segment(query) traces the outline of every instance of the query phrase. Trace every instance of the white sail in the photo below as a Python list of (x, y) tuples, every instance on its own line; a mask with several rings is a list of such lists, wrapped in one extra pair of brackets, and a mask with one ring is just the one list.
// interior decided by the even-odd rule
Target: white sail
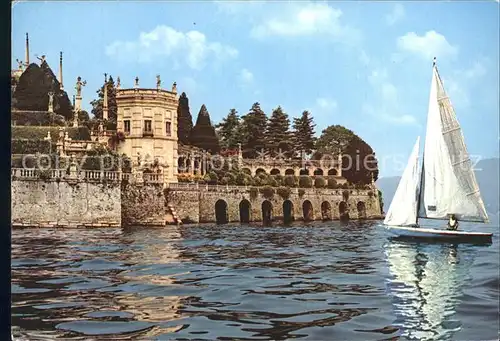
[(463, 136), (452, 105), (445, 91), (436, 66), (434, 64), (429, 102), (427, 126), (423, 159), (423, 169), (418, 218), (447, 219), (449, 214), (455, 214), (460, 221), (488, 222), (488, 218), (466, 147)]
[(410, 156), (406, 167), (401, 178), (385, 218), (384, 224), (396, 226), (409, 226), (417, 224), (417, 211), (418, 187), (420, 180), (418, 162), (418, 156), (420, 144), (420, 137), (418, 137)]

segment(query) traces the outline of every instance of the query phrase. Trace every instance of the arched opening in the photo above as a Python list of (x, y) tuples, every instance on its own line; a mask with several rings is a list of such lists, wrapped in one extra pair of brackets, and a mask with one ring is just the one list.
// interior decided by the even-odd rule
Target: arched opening
[(225, 200), (219, 199), (215, 204), (216, 224), (227, 224), (228, 222), (228, 215), (227, 204)]
[(199, 174), (200, 163), (198, 159), (196, 157), (194, 160), (194, 166), (193, 164), (194, 170), (194, 174)]
[(325, 201), (321, 204), (322, 218), (324, 221), (333, 219), (332, 218), (331, 208), (331, 204), (327, 201)]
[(309, 200), (305, 200), (303, 203), (302, 207), (303, 209), (303, 215), (304, 221), (310, 221), (314, 220), (313, 213), (313, 209), (312, 204)]
[(360, 201), (357, 203), (358, 219), (366, 219), (366, 206), (364, 202), (362, 201)]
[(275, 168), (271, 170), (270, 173), (272, 175), (278, 175), (280, 174), (280, 170), (276, 168)]
[(294, 218), (293, 211), (293, 203), (289, 200), (285, 200), (283, 203), (283, 219), (285, 224), (289, 224), (289, 223), (293, 222)]
[(337, 176), (338, 172), (337, 173), (337, 169), (333, 168), (328, 170), (328, 175), (333, 176)]
[(347, 204), (345, 201), (341, 201), (339, 204), (339, 214), (340, 220), (349, 220), (349, 216)]
[(184, 173), (186, 171), (185, 162), (186, 162), (184, 157), (179, 157), (178, 160), (178, 173)]
[(251, 170), (248, 168), (242, 168), (241, 171), (247, 174), (251, 175)]
[(266, 172), (264, 169), (260, 168), (257, 169), (255, 174), (257, 175), (263, 173), (265, 174)]
[(264, 225), (271, 225), (272, 221), (272, 205), (270, 201), (266, 200), (262, 203), (262, 220)]
[(309, 169), (301, 169), (299, 175), (309, 175)]
[(240, 218), (240, 222), (243, 223), (249, 223), (250, 221), (250, 202), (247, 200), (245, 199), (240, 202), (239, 206)]
[(295, 175), (295, 173), (294, 169), (286, 169), (285, 171), (285, 175)]
[(314, 175), (319, 175), (317, 176), (322, 175), (323, 175), (323, 170), (319, 168), (318, 168), (314, 170)]

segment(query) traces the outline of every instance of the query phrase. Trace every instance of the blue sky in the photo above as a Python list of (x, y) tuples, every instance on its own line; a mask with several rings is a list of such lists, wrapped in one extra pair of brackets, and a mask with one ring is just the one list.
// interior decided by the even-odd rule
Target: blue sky
[(90, 112), (90, 103), (103, 81), (105, 72), (121, 79), (122, 87), (132, 87), (135, 76), (139, 77), (141, 87), (155, 87), (155, 75), (160, 74), (165, 89), (177, 82), (179, 91), (187, 92), (194, 121), (202, 104), (207, 106), (213, 122), (218, 122), (234, 106), (242, 115), (258, 100), (268, 115), (279, 104), (293, 118), (307, 108), (316, 120), (318, 134), (328, 125), (341, 124), (354, 131), (372, 146), (380, 160), (381, 176), (399, 175), (418, 135), (424, 136), (431, 76), (432, 57), (437, 56), (439, 69), (463, 130), (470, 154), (484, 158), (499, 157), (499, 3), (493, 0), (482, 2), (252, 2), (248, 1), (158, 2), (22, 2), (14, 5), (12, 19), (12, 66), (17, 67), (16, 58), (23, 59), (25, 32), (30, 34), (30, 61), (37, 61), (34, 54), (45, 55), (49, 64), (57, 75), (59, 50), (64, 52), (64, 86), (72, 98), (76, 77), (80, 76), (88, 82), (83, 91), (85, 109)]

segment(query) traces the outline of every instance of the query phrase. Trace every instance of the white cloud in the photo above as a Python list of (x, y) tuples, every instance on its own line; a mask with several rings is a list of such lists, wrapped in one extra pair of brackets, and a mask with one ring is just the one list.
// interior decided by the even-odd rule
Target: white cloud
[(398, 38), (397, 44), (400, 49), (417, 55), (427, 60), (431, 60), (435, 57), (439, 58), (448, 57), (455, 57), (458, 53), (458, 47), (450, 44), (444, 36), (432, 30), (419, 37), (415, 32), (410, 32), (405, 35)]
[(163, 57), (168, 57), (172, 59), (175, 64), (186, 63), (190, 68), (199, 70), (206, 66), (207, 60), (210, 59), (217, 61), (222, 61), (238, 57), (238, 50), (230, 46), (222, 44), (218, 42), (210, 42), (203, 33), (193, 30), (185, 33), (168, 26), (161, 25), (149, 32), (141, 32), (137, 40), (131, 41), (116, 41), (106, 47), (106, 54), (111, 57), (118, 59), (137, 60), (140, 62), (151, 62)]
[(323, 110), (327, 110), (332, 111), (338, 108), (338, 104), (335, 100), (321, 97), (316, 99), (316, 106), (321, 109)]
[(482, 76), (486, 75), (486, 67), (483, 65), (489, 61), (483, 58), (483, 60), (477, 61), (469, 68), (456, 70), (449, 75), (443, 75), (443, 82), (445, 89), (450, 97), (451, 102), (458, 107), (466, 107), (470, 105), (470, 100), (469, 93), (471, 89)]
[(350, 44), (358, 42), (360, 38), (360, 32), (346, 25), (341, 22), (342, 11), (329, 6), (327, 3), (310, 3), (296, 3), (284, 8), (276, 15), (272, 17), (263, 18), (259, 24), (253, 27), (251, 34), (254, 38), (262, 38), (270, 36), (293, 37), (301, 36), (320, 35), (328, 36), (332, 39)]
[(405, 11), (403, 5), (396, 3), (393, 7), (391, 12), (390, 13), (386, 15), (386, 23), (390, 26), (394, 25), (396, 23), (405, 17)]
[(245, 68), (241, 70), (240, 75), (240, 81), (245, 84), (253, 83), (254, 79), (254, 74), (247, 69)]
[(363, 103), (362, 110), (364, 113), (392, 124), (405, 125), (412, 125), (417, 124), (415, 117), (411, 115), (402, 112), (399, 100), (399, 96), (397, 88), (390, 80), (388, 73), (386, 69), (373, 69), (368, 79), (368, 80), (374, 91), (376, 98), (381, 99), (374, 104)]

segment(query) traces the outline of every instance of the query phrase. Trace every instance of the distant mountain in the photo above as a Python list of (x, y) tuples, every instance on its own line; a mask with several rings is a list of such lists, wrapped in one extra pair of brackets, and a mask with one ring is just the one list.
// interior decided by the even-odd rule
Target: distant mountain
[[(476, 176), (488, 214), (494, 216), (498, 216), (500, 211), (499, 194), (500, 190), (499, 181), (499, 168), (500, 158), (492, 158), (479, 161), (475, 167)], [(383, 177), (378, 179), (376, 183), (379, 189), (382, 191), (384, 204), (384, 211), (387, 212), (400, 180), (399, 175), (394, 177)]]

